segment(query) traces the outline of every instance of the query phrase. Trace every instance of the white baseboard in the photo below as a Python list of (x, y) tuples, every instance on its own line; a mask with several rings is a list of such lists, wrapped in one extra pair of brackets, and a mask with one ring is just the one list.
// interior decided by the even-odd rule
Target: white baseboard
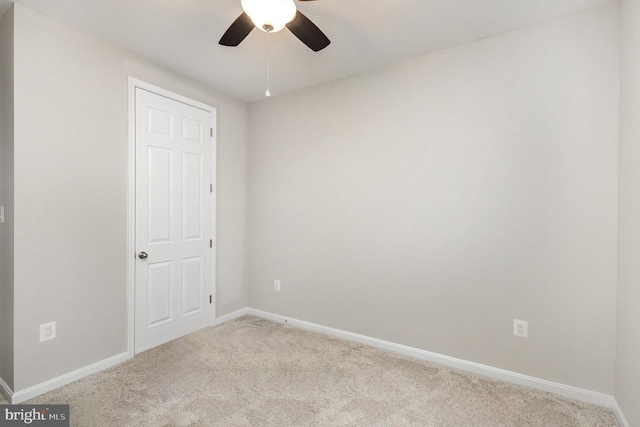
[[(66, 374), (23, 390), (14, 393), (9, 386), (0, 378), (0, 392), (6, 395), (9, 401), (14, 404), (18, 404), (45, 393), (90, 375), (101, 371), (121, 363), (133, 357), (133, 354), (126, 352)], [(248, 308), (244, 308), (215, 319), (214, 324), (217, 325), (233, 320), (249, 313)]]
[(0, 393), (4, 395), (9, 401), (10, 402), (12, 401), (13, 393), (13, 392), (6, 382), (0, 377)]
[(245, 308), (237, 310), (233, 312), (226, 315), (224, 315), (215, 319), (214, 324), (215, 325), (219, 325), (236, 319), (245, 315), (249, 314), (249, 309), (250, 308), (246, 307)]
[(611, 408), (615, 413), (621, 426), (624, 427), (631, 427), (630, 423), (627, 420), (625, 416), (616, 399), (613, 399), (613, 405)]
[[(350, 332), (324, 326), (247, 307), (233, 312), (215, 319), (214, 324), (219, 325), (241, 317), (248, 314), (274, 321), (288, 324), (303, 329), (356, 342), (363, 344), (474, 373), (549, 392), (562, 396), (610, 408), (614, 411), (620, 422), (622, 427), (631, 427), (614, 397), (600, 393), (548, 381), (497, 368), (447, 356)], [(15, 405), (52, 390), (126, 361), (133, 356), (126, 352), (104, 360), (21, 391), (13, 392), (4, 380), (0, 377), (0, 391)]]
[(14, 404), (18, 404), (47, 392), (83, 378), (121, 363), (131, 358), (127, 352), (123, 353), (63, 375), (23, 390), (12, 393), (10, 401)]
[(361, 335), (283, 316), (255, 309), (249, 308), (248, 314), (279, 322), (286, 323), (299, 328), (332, 336), (356, 342), (447, 366), (501, 380), (553, 393), (562, 396), (610, 408), (616, 411), (617, 404), (612, 396), (604, 394), (557, 383), (489, 366), (463, 360), (411, 347)]

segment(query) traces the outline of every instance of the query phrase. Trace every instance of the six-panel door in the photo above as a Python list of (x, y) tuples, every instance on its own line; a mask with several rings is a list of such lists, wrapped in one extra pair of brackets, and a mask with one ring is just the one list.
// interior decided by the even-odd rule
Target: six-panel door
[[(135, 94), (136, 115), (135, 122), (136, 154), (136, 245), (137, 253), (135, 279), (135, 353), (140, 352), (203, 328), (209, 324), (211, 313), (210, 295), (211, 183), (211, 112), (137, 88)], [(140, 258), (141, 251), (148, 256), (144, 259)]]

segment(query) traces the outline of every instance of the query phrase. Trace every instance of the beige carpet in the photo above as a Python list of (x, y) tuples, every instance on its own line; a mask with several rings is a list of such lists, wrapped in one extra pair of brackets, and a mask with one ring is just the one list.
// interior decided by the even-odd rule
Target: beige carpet
[(515, 426), (619, 426), (611, 410), (471, 374), (246, 315), (240, 319), (196, 333), (148, 351), (123, 364), (38, 397), (27, 403), (70, 403), (72, 425), (85, 427), (102, 426), (375, 426)]

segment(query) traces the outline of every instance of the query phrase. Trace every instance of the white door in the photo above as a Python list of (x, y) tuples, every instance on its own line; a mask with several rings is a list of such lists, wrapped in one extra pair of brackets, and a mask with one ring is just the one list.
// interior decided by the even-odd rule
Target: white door
[(138, 353), (195, 331), (211, 324), (213, 315), (211, 256), (213, 252), (211, 210), (213, 185), (211, 175), (213, 113), (136, 87), (135, 92), (135, 240), (136, 255), (135, 284), (135, 352)]

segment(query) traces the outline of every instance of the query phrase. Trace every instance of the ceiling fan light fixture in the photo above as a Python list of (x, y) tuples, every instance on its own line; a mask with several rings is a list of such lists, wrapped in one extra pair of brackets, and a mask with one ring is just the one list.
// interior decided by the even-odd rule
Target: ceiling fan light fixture
[(277, 32), (284, 28), (284, 26), (295, 18), (296, 14), (296, 7), (293, 0), (241, 0), (241, 4), (244, 11), (251, 19), (257, 28), (266, 32)]

